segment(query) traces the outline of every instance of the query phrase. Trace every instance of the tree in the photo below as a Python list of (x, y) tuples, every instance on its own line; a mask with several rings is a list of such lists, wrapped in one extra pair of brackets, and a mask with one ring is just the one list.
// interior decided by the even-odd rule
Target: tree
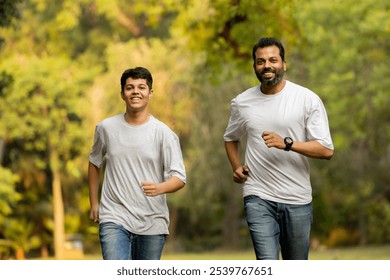
[[(21, 199), (21, 195), (15, 190), (15, 185), (18, 181), (19, 177), (7, 168), (2, 168), (5, 142), (2, 128), (0, 124), (0, 210), (0, 228), (4, 228), (5, 218), (6, 217), (12, 214), (13, 206)], [(14, 18), (18, 18), (17, 7), (20, 1), (14, 1), (0, 0), (0, 28), (5, 28), (11, 25)], [(13, 83), (13, 78), (5, 70), (0, 73), (0, 99), (4, 96), (8, 88)], [(12, 247), (9, 240), (4, 240), (0, 239), (0, 247), (3, 243), (8, 247)], [(0, 249), (0, 260), (3, 253), (8, 253), (8, 249)], [(8, 234), (0, 230), (0, 238)], [(0, 49), (3, 44), (3, 38), (0, 38)], [(0, 110), (0, 118), (5, 117)]]
[(380, 211), (373, 215), (378, 210), (376, 206), (381, 204), (383, 210), (388, 208), (390, 191), (388, 170), (390, 146), (390, 129), (388, 125), (390, 118), (388, 109), (390, 104), (388, 77), (390, 73), (388, 66), (390, 44), (389, 39), (389, 4), (385, 1), (319, 1), (305, 3), (296, 15), (303, 36), (306, 64), (306, 84), (322, 96), (329, 112), (330, 123), (336, 149), (335, 157), (326, 169), (323, 175), (328, 176), (327, 186), (320, 182), (316, 182), (323, 190), (331, 209), (329, 218), (333, 218), (334, 223), (330, 228), (344, 227), (350, 233), (348, 238), (356, 237), (362, 245), (372, 241), (369, 236), (387, 235), (390, 230), (389, 226), (384, 227), (377, 224), (369, 217), (377, 215), (384, 216), (384, 220), (389, 220), (388, 213)]
[[(48, 229), (54, 232), (54, 245), (57, 258), (63, 258), (64, 228), (64, 209), (63, 196), (72, 188), (77, 191), (77, 186), (63, 186), (63, 182), (69, 183), (68, 175), (80, 176), (77, 170), (80, 166), (80, 158), (86, 158), (89, 149), (85, 143), (90, 140), (98, 115), (92, 111), (98, 107), (87, 108), (83, 105), (90, 101), (84, 92), (96, 79), (96, 86), (106, 74), (98, 75), (111, 60), (103, 54), (112, 42), (121, 41), (125, 42), (140, 36), (153, 36), (155, 31), (160, 36), (167, 33), (163, 23), (170, 20), (171, 15), (165, 12), (165, 6), (170, 5), (170, 1), (161, 2), (151, 8), (136, 2), (130, 9), (125, 1), (59, 1), (55, 2), (43, 1), (25, 1), (20, 9), (23, 22), (29, 22), (28, 25), (16, 25), (14, 29), (5, 31), (6, 42), (9, 47), (5, 48), (0, 65), (0, 69), (6, 69), (16, 78), (12, 88), (2, 96), (1, 113), (7, 116), (7, 121), (1, 121), (7, 138), (7, 163), (21, 175), (21, 187), (24, 191), (24, 196), (32, 198), (24, 201), (28, 204), (38, 203), (35, 198), (41, 191), (46, 197), (50, 186), (52, 195), (47, 198), (52, 200), (52, 208), (42, 207), (46, 211), (54, 213), (54, 223), (42, 221), (41, 233)], [(180, 108), (191, 106), (191, 99), (179, 99), (186, 79), (185, 75), (174, 78), (171, 73), (163, 70), (163, 64), (154, 71), (158, 77), (154, 111), (160, 112), (163, 120), (170, 118), (170, 125), (183, 135), (188, 134), (188, 123), (184, 120)], [(157, 41), (149, 42), (157, 47), (167, 58), (173, 53), (168, 53), (165, 45)], [(169, 62), (179, 70), (185, 65), (183, 58), (177, 57), (176, 62)], [(163, 98), (164, 91), (172, 91), (176, 87), (171, 99)], [(113, 69), (116, 77), (109, 81), (110, 89), (114, 80), (118, 81), (118, 69)], [(33, 195), (27, 196), (27, 188), (34, 188)], [(103, 114), (117, 108), (107, 106)], [(96, 88), (92, 87), (89, 92), (94, 94)], [(94, 95), (91, 100), (92, 104), (96, 104)], [(165, 107), (160, 107), (157, 102), (164, 103)], [(143, 46), (149, 49), (147, 41)], [(31, 164), (26, 170), (27, 162)], [(119, 91), (114, 90), (116, 97)], [(127, 53), (124, 48), (123, 57)], [(24, 215), (20, 209), (19, 215)], [(157, 92), (160, 86), (161, 93)], [(144, 20), (147, 15), (149, 20)], [(127, 62), (124, 67), (129, 67)], [(123, 62), (122, 57), (118, 61)]]
[[(23, 142), (20, 148), (35, 155), (32, 163), (39, 169), (48, 171), (47, 182), (51, 181), (54, 219), (54, 233), (57, 258), (63, 258), (64, 228), (64, 208), (62, 202), (61, 176), (66, 174), (68, 162), (78, 156), (83, 143), (83, 133), (81, 125), (82, 108), (80, 104), (84, 79), (77, 74), (76, 68), (65, 59), (54, 58), (38, 59), (34, 57), (23, 57), (19, 56), (10, 58), (2, 64), (17, 78), (11, 90), (4, 99), (2, 111), (7, 115), (7, 121), (4, 125), (8, 138)], [(21, 60), (24, 67), (19, 67)]]

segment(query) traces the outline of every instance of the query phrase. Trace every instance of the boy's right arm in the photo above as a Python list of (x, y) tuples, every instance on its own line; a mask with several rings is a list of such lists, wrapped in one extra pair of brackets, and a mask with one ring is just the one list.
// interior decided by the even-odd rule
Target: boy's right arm
[(100, 182), (100, 169), (90, 162), (89, 163), (88, 172), (89, 192), (89, 196), (91, 209), (90, 212), (90, 218), (93, 222), (98, 223), (99, 221), (99, 202), (98, 197)]

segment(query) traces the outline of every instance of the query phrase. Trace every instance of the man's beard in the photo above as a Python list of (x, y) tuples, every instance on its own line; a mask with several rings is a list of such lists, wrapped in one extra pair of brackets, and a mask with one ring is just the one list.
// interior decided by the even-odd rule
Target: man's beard
[[(265, 69), (260, 73), (256, 71), (255, 72), (255, 73), (258, 79), (261, 83), (262, 84), (266, 86), (272, 86), (276, 85), (283, 79), (284, 73), (284, 69), (273, 70), (267, 69)], [(275, 77), (271, 79), (264, 79), (263, 75), (266, 73), (274, 73), (275, 75)]]

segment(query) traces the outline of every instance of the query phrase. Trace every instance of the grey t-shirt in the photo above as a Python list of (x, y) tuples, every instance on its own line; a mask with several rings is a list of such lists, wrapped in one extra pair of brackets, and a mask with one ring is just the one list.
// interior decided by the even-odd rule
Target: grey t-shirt
[(168, 126), (151, 116), (147, 123), (139, 126), (132, 126), (125, 121), (123, 113), (104, 120), (96, 126), (93, 146), (88, 160), (100, 169), (106, 161), (99, 211), (99, 223), (111, 222), (121, 225), (132, 233), (145, 235), (168, 234), (169, 214), (165, 194), (152, 197), (145, 196), (141, 187), (141, 181), (163, 182), (174, 176), (185, 182), (186, 176), (184, 163), (178, 137)]
[(243, 196), (256, 195), (264, 199), (276, 202), (292, 204), (306, 204), (312, 200), (312, 192), (310, 179), (308, 158), (292, 151), (288, 152), (274, 148), (268, 148), (265, 144), (261, 134), (265, 131), (273, 131), (284, 137), (288, 136), (297, 141), (316, 141), (330, 149), (334, 149), (329, 128), (327, 115), (321, 99), (313, 92), (308, 89), (291, 82), (287, 81), (285, 87), (275, 95), (265, 95), (260, 90), (260, 86), (250, 88), (232, 100), (231, 105), (231, 115), (224, 136), (224, 141), (239, 141), (244, 134), (248, 135), (245, 160), (250, 170), (250, 174), (247, 180), (243, 185)]

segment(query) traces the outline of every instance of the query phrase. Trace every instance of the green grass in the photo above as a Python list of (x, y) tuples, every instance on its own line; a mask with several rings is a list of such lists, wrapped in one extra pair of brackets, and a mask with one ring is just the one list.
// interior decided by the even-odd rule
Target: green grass
[[(311, 250), (309, 256), (309, 260), (390, 260), (390, 245), (377, 245), (379, 246), (356, 247), (318, 250)], [(253, 251), (249, 251), (237, 252), (225, 252), (221, 251), (213, 252), (191, 253), (165, 253), (162, 258), (164, 260), (254, 260), (255, 258)]]
[[(317, 250), (310, 250), (309, 259), (312, 260), (390, 260), (390, 244), (383, 245), (360, 247), (353, 247)], [(247, 251), (237, 251), (233, 252), (229, 251), (220, 251), (196, 253), (164, 253), (161, 259), (164, 260), (252, 260), (256, 259), (252, 250)], [(92, 260), (97, 260), (101, 259), (101, 255), (85, 255), (83, 259)]]
[(330, 249), (326, 250), (310, 251), (309, 258), (313, 260), (390, 260), (390, 245), (378, 245), (376, 246), (358, 247), (344, 248)]
[[(390, 244), (383, 245), (360, 247), (354, 247), (340, 248), (316, 250), (311, 250), (309, 254), (309, 259), (312, 260), (390, 260)], [(247, 251), (219, 251), (195, 253), (172, 253), (164, 252), (161, 260), (256, 260), (252, 250)], [(92, 260), (97, 260), (102, 259), (100, 255), (85, 255), (83, 259)]]

